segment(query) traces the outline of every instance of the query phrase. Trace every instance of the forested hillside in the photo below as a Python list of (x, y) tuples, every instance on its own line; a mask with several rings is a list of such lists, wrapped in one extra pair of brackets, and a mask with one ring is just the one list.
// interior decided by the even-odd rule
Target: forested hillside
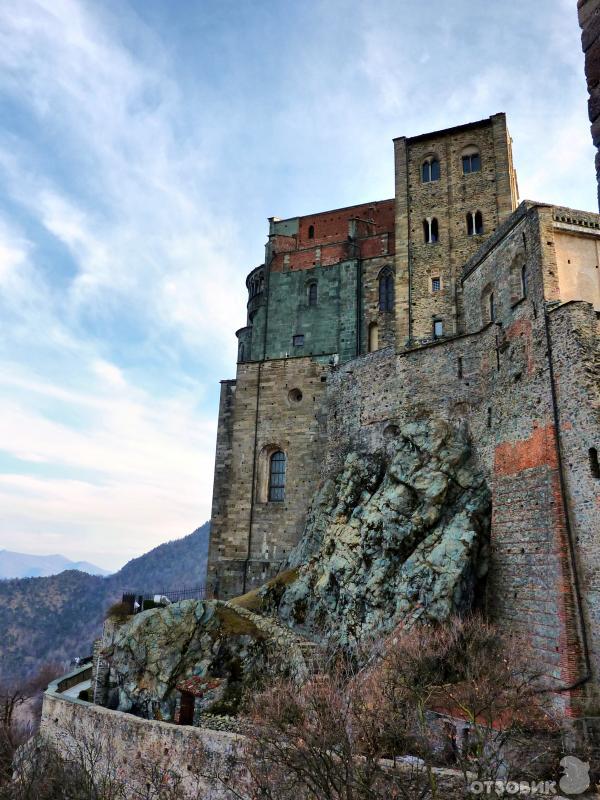
[(18, 678), (35, 671), (43, 664), (50, 661), (68, 663), (74, 656), (86, 656), (90, 651), (93, 640), (98, 636), (106, 609), (126, 591), (151, 593), (174, 587), (195, 586), (204, 582), (210, 524), (206, 523), (190, 535), (159, 546), (148, 553), (127, 563), (120, 571), (107, 577), (100, 577), (73, 570), (66, 571), (50, 577), (0, 580), (0, 680)]

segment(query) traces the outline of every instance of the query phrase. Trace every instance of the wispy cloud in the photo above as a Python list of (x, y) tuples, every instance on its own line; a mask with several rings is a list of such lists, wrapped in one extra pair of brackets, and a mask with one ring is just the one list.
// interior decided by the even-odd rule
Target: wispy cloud
[(593, 209), (595, 187), (576, 14), (569, 0), (548, 0), (539, 16), (522, 3), (484, 4), (435, 0), (426, 5), (388, 0), (368, 5), (350, 0), (238, 4), (222, 0), (192, 4), (92, 3), (85, 0), (23, 0), (0, 6), (0, 181), (0, 526), (0, 545), (43, 552), (52, 549), (112, 565), (169, 537), (186, 532), (209, 516), (218, 378), (233, 375), (236, 328), (245, 323), (244, 275), (261, 257), (268, 215), (287, 216), (393, 194), (392, 136), (418, 133), (507, 110), (522, 194)]

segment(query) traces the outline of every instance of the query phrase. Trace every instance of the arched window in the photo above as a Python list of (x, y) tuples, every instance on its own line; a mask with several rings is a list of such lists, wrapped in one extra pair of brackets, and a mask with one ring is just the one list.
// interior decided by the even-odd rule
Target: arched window
[(466, 175), (472, 173), (479, 172), (481, 169), (481, 160), (479, 151), (475, 146), (471, 146), (464, 149), (462, 155), (462, 160), (463, 174)]
[(492, 284), (488, 283), (481, 292), (481, 323), (482, 327), (495, 321), (496, 315), (496, 309), (494, 291), (494, 287)]
[(516, 253), (513, 258), (510, 267), (510, 282), (511, 304), (514, 306), (526, 297), (528, 293), (528, 274), (526, 262), (526, 254), (521, 250)]
[(238, 349), (238, 362), (243, 362), (244, 358), (244, 346), (243, 342), (240, 342)]
[(495, 305), (494, 294), (492, 291), (489, 295), (488, 303), (489, 319), (490, 322), (494, 322), (496, 317), (495, 310)]
[(270, 459), (269, 482), (269, 502), (282, 502), (285, 497), (286, 465), (286, 456), (281, 450), (273, 452)]
[(388, 268), (384, 268), (380, 274), (379, 279), (379, 310), (383, 312), (394, 311), (394, 279), (392, 270)]
[(318, 301), (318, 290), (316, 282), (311, 282), (308, 287), (308, 306), (316, 306)]
[(422, 182), (425, 183), (440, 180), (440, 161), (434, 156), (430, 156), (422, 164), (421, 172)]
[(438, 222), (436, 218), (428, 218), (423, 221), (424, 240), (426, 244), (430, 244), (438, 242), (439, 236)]
[(372, 352), (376, 351), (379, 347), (378, 340), (378, 326), (377, 322), (373, 322), (369, 324), (368, 333), (368, 351)]
[(308, 229), (308, 238), (310, 239), (314, 239), (315, 234), (315, 230), (314, 225), (310, 225)]
[(482, 214), (479, 210), (475, 212), (468, 212), (466, 217), (467, 221), (467, 232), (469, 236), (477, 235), (481, 235), (484, 231), (483, 226), (483, 219)]

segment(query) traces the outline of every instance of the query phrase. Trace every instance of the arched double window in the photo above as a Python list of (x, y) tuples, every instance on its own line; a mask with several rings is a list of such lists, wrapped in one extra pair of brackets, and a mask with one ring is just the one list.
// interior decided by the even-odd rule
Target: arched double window
[(421, 169), (421, 174), (422, 182), (426, 183), (440, 180), (440, 163), (436, 156), (428, 156), (423, 163)]
[(317, 283), (318, 282), (314, 281), (308, 284), (308, 289), (307, 293), (308, 297), (308, 306), (316, 306), (318, 302), (318, 288)]
[(379, 310), (383, 312), (394, 311), (394, 278), (392, 270), (388, 267), (385, 267), (381, 272), (379, 276)]
[(269, 487), (268, 498), (270, 502), (280, 502), (284, 501), (285, 497), (286, 469), (286, 457), (284, 451), (278, 450), (273, 452), (270, 458), (269, 469)]
[(467, 232), (469, 236), (480, 235), (484, 232), (482, 212), (478, 211), (473, 212), (468, 212), (466, 217), (467, 223)]
[(481, 160), (480, 153), (477, 147), (471, 146), (464, 149), (462, 153), (462, 162), (463, 174), (465, 175), (481, 171)]
[(424, 242), (427, 244), (437, 243), (439, 239), (439, 228), (437, 218), (428, 218), (423, 221)]

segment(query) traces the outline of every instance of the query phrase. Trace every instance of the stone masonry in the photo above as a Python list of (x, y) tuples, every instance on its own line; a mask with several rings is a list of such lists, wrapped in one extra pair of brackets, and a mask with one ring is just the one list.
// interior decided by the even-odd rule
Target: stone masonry
[[(517, 186), (505, 116), (497, 113), (490, 119), (431, 134), (395, 140), (396, 197), (389, 200), (288, 220), (271, 219), (265, 264), (250, 272), (247, 327), (237, 332), (241, 346), (237, 378), (222, 384), (208, 577), (222, 598), (239, 595), (275, 574), (301, 536), (309, 503), (322, 481), (340, 471), (348, 452), (375, 453), (404, 425), (433, 417), (467, 425), (472, 435), (473, 459), (492, 491), (491, 553), (485, 600), (488, 613), (501, 624), (524, 631), (552, 677), (565, 714), (579, 715), (596, 703), (600, 674), (600, 466), (597, 459), (600, 448), (600, 215), (525, 201), (516, 209)], [(270, 499), (271, 459), (276, 451), (285, 455), (284, 500)], [(436, 241), (425, 242), (425, 224), (437, 219)], [(434, 180), (425, 180), (424, 163), (439, 163)], [(478, 212), (483, 231), (469, 229), (469, 216)], [(393, 275), (393, 298), (381, 283), (389, 273)], [(474, 168), (465, 172), (464, 156)]]

